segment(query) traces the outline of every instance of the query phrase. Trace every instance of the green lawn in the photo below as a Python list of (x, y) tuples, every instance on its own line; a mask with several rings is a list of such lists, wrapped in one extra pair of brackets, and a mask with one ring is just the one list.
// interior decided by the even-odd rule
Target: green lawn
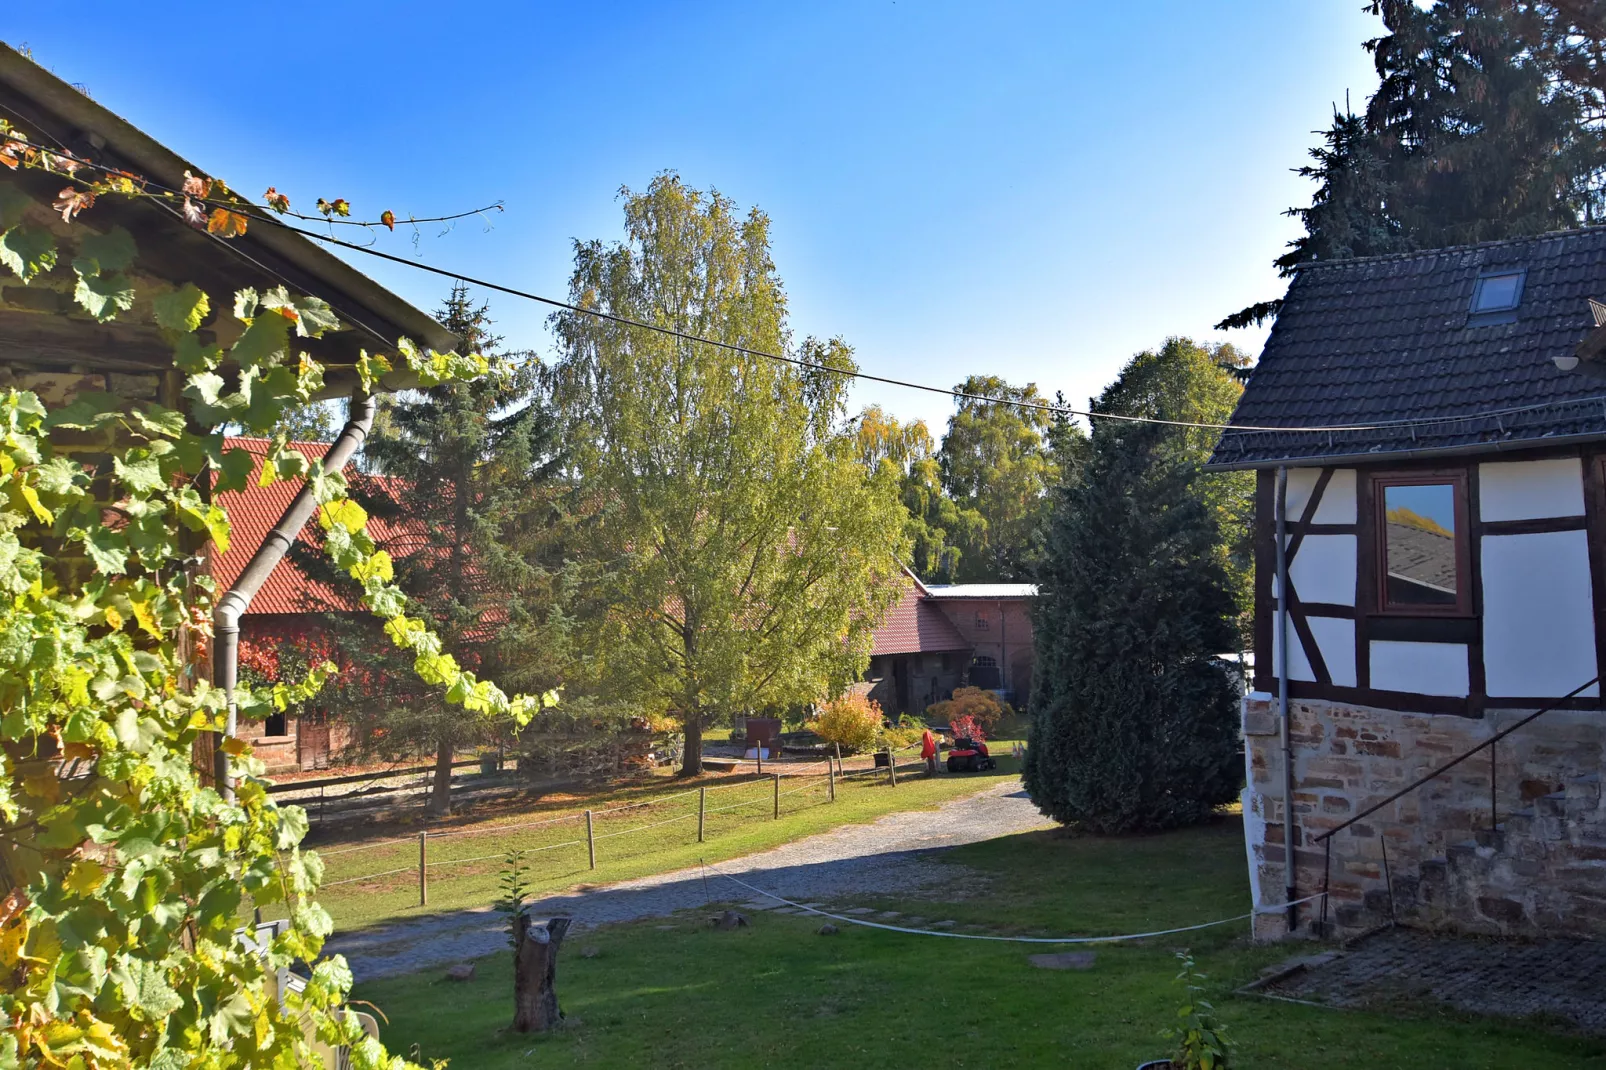
[[(1030, 947), (907, 935), (850, 927), (836, 936), (816, 936), (819, 919), (758, 913), (749, 929), (719, 934), (690, 916), (666, 932), (653, 922), (614, 927), (576, 937), (564, 948), (558, 988), (573, 1027), (543, 1038), (506, 1033), (512, 1007), (506, 954), (482, 961), (476, 982), (440, 983), (438, 972), (360, 986), (357, 997), (375, 1002), (390, 1018), (382, 1033), (392, 1050), (451, 1060), (457, 1070), (538, 1066), (767, 1067), (1129, 1067), (1167, 1052), (1157, 1032), (1173, 1018), (1179, 998), (1172, 952), (1186, 940), (1209, 977), (1215, 1003), (1241, 1045), (1237, 1066), (1357, 1070), (1606, 1067), (1606, 1043), (1558, 1035), (1533, 1024), (1469, 1020), (1425, 1010), (1399, 1016), (1329, 1010), (1231, 995), (1232, 990), (1299, 948), (1249, 946), (1243, 923), (1140, 944), (1099, 946), (1092, 970), (1043, 972), (1027, 964)], [(960, 900), (866, 900), (862, 902), (1012, 933), (1106, 933), (1177, 926), (1240, 913), (1246, 901), (1241, 828), (1234, 817), (1209, 827), (1161, 836), (1114, 840), (1031, 833), (955, 850), (947, 858), (987, 877)]]
[[(865, 823), (892, 812), (929, 808), (981, 790), (1019, 772), (1006, 739), (993, 747), (1001, 755), (996, 773), (926, 776), (905, 763), (897, 787), (890, 786), (883, 772), (852, 775), (838, 782), (836, 802), (829, 802), (825, 778), (782, 780), (781, 819), (774, 819), (773, 786), (768, 776), (709, 775), (690, 785), (671, 776), (589, 797), (531, 804), (517, 813), (428, 827), (429, 903), (418, 906), (418, 828), (389, 829), (367, 840), (327, 841), (313, 845), (326, 862), (325, 885), (318, 898), (342, 930), (358, 929), (400, 918), (490, 904), (497, 900), (504, 853), (512, 847), (532, 852), (523, 856), (535, 892), (560, 891), (582, 883), (609, 883), (752, 853), (848, 823)], [(584, 809), (595, 810), (597, 868), (588, 869)], [(697, 843), (698, 784), (708, 786), (705, 842)], [(368, 880), (353, 880), (371, 874), (385, 874)], [(529, 828), (531, 822), (556, 821)]]

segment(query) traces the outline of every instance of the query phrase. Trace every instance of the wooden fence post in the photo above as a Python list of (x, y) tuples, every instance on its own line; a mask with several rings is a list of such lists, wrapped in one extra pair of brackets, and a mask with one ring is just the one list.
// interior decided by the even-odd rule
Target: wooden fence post
[(757, 762), (757, 771), (759, 775), (763, 775), (763, 745), (755, 745), (755, 754)]
[(589, 809), (585, 811), (589, 863), (589, 868), (594, 870), (596, 866), (596, 856), (593, 817), (593, 811)]
[(841, 762), (840, 747), (838, 743), (833, 743), (833, 749), (835, 756), (837, 774), (842, 775), (843, 771)]
[(697, 838), (699, 843), (704, 843), (706, 808), (706, 787), (699, 787), (698, 837)]
[(827, 764), (828, 770), (828, 781), (829, 801), (834, 802), (836, 798), (836, 773), (835, 768), (828, 759)]
[(891, 787), (896, 787), (897, 783), (895, 759), (894, 753), (890, 745), (887, 749), (889, 779)]
[(419, 891), (419, 907), (427, 906), (427, 890), (426, 831), (420, 831), (419, 836), (419, 854), (418, 869)]
[(773, 816), (778, 821), (779, 815), (780, 782), (781, 778), (780, 774), (773, 774)]

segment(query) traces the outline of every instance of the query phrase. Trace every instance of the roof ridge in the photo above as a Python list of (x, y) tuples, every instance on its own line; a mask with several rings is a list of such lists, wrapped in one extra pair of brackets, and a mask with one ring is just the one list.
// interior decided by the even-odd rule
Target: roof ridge
[(1426, 258), (1438, 255), (1522, 244), (1594, 233), (1606, 233), (1606, 224), (1596, 224), (1543, 232), (1536, 234), (1455, 245), (1430, 247), (1399, 252), (1325, 260), (1313, 260), (1300, 263), (1296, 268), (1297, 273), (1310, 270), (1380, 262)]

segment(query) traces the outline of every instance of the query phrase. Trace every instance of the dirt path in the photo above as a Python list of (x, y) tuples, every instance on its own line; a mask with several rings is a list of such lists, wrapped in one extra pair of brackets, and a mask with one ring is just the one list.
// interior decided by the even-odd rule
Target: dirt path
[[(853, 895), (905, 892), (952, 880), (953, 870), (933, 863), (927, 852), (1049, 826), (1013, 778), (975, 795), (949, 802), (935, 811), (908, 811), (887, 815), (868, 825), (849, 825), (767, 851), (719, 863), (719, 867), (757, 886), (798, 901), (831, 902)], [(358, 981), (412, 972), (490, 954), (506, 947), (503, 916), (488, 907), (420, 918), (333, 937), (325, 951), (345, 955)], [(598, 888), (546, 897), (531, 908), (535, 914), (573, 915), (576, 929), (667, 914), (714, 903), (750, 900), (752, 894), (697, 867)]]

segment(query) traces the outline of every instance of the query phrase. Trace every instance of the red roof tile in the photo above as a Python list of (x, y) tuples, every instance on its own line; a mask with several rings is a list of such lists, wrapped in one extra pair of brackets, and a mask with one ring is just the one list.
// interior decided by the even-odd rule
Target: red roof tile
[[(301, 479), (277, 481), (265, 488), (256, 484), (269, 443), (265, 438), (228, 438), (226, 447), (246, 450), (257, 457), (244, 492), (221, 492), (216, 499), (229, 515), (231, 526), (229, 551), (213, 557), (212, 570), (220, 592), (232, 585), (302, 486)], [(279, 563), (247, 608), (246, 614), (294, 614), (334, 610), (354, 612), (360, 609), (355, 583), (340, 591), (309, 578), (288, 558)], [(390, 548), (395, 557), (400, 533), (378, 518), (371, 518), (368, 530), (379, 543)], [(329, 443), (293, 442), (288, 444), (315, 463), (329, 450)], [(317, 524), (309, 522), (299, 535), (299, 542), (314, 547)], [(353, 465), (345, 470), (349, 479), (356, 471)]]
[(900, 599), (874, 633), (872, 656), (926, 652), (970, 650), (970, 645), (960, 634), (948, 617), (926, 599), (924, 588), (912, 579), (906, 584)]

